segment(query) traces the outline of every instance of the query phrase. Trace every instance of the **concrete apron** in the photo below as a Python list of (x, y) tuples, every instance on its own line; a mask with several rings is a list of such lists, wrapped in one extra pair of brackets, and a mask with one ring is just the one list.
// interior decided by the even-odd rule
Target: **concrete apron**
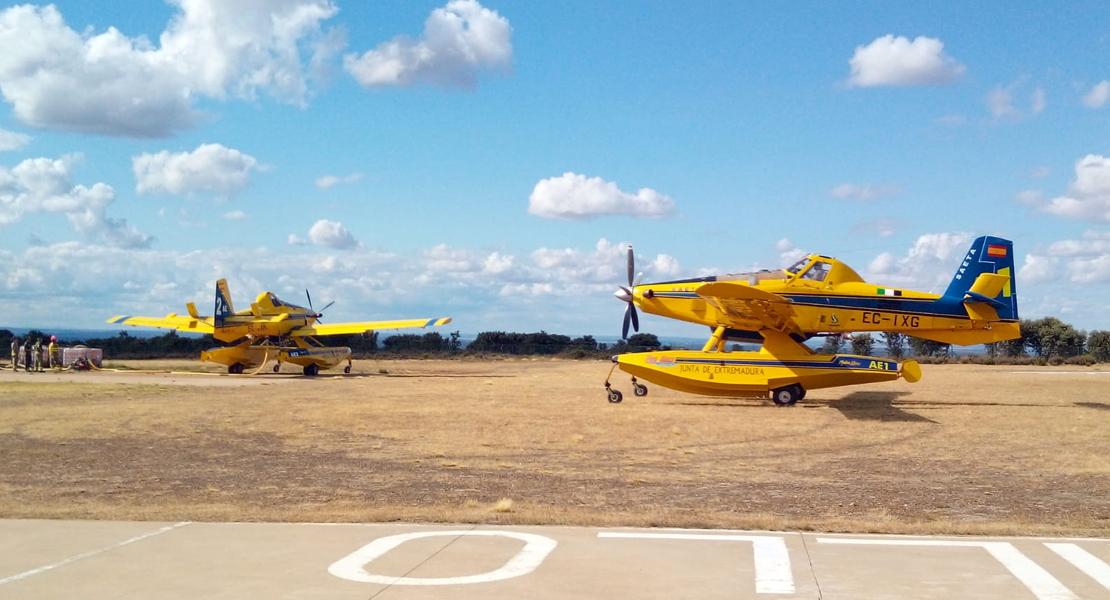
[(616, 529), (387, 524), (184, 523), (0, 520), (0, 598), (164, 599), (319, 598), (339, 599), (508, 598), (547, 600), (566, 598), (809, 598), (836, 599), (955, 598), (1069, 600), (1083, 598), (1110, 599), (1110, 540), (1084, 539), (932, 537), (655, 529)]

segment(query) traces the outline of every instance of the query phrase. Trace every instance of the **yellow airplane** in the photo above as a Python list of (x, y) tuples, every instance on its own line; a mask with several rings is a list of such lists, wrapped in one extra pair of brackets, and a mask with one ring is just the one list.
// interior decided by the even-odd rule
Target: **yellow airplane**
[[(329, 369), (346, 360), (345, 374), (351, 371), (350, 349), (346, 347), (328, 347), (316, 340), (316, 336), (364, 333), (373, 330), (436, 326), (448, 324), (452, 318), (414, 319), (328, 324), (320, 323), (322, 314), (312, 309), (310, 296), (306, 290), (310, 307), (306, 308), (282, 301), (270, 292), (261, 292), (248, 310), (235, 312), (226, 279), (216, 281), (214, 316), (199, 316), (194, 303), (186, 303), (188, 315), (170, 314), (164, 317), (114, 316), (107, 323), (170, 329), (210, 334), (222, 342), (238, 342), (234, 345), (202, 351), (201, 360), (227, 365), (230, 374), (241, 374), (248, 368), (260, 367), (270, 358), (278, 360), (272, 371), (278, 372), (282, 363), (287, 362), (301, 366), (305, 376), (316, 376), (321, 369)], [(331, 306), (333, 302), (326, 305), (321, 312)]]
[[(984, 235), (973, 242), (944, 294), (940, 295), (869, 284), (845, 263), (826, 256), (810, 255), (784, 270), (717, 276), (641, 285), (633, 278), (634, 258), (631, 246), (628, 251), (629, 287), (622, 287), (613, 295), (627, 303), (622, 334), (626, 339), (630, 323), (638, 330), (637, 306), (648, 313), (709, 326), (713, 333), (701, 351), (662, 351), (614, 355), (613, 366), (631, 374), (635, 396), (645, 396), (648, 389), (636, 377), (673, 389), (705, 395), (728, 396), (755, 396), (767, 394), (778, 405), (793, 405), (811, 389), (902, 379), (915, 383), (922, 373), (916, 361), (906, 360), (899, 369), (896, 361), (868, 356), (817, 354), (802, 342), (817, 335), (845, 335), (852, 332), (897, 332), (948, 344), (969, 345), (1020, 338), (1012, 241)], [(725, 352), (727, 341), (762, 343), (759, 352)], [(609, 402), (621, 402), (622, 396), (606, 379)]]

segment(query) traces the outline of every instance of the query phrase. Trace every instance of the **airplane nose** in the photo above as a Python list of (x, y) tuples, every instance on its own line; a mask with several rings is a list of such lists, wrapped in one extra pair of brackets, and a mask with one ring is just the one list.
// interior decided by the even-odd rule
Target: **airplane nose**
[(616, 298), (624, 302), (632, 302), (632, 292), (629, 288), (621, 287), (613, 294)]

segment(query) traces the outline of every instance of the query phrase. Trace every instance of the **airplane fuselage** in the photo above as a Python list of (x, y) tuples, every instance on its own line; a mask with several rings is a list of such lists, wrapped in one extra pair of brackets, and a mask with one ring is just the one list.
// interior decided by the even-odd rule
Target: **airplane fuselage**
[(790, 303), (793, 325), (799, 332), (807, 334), (855, 332), (901, 332), (942, 342), (963, 345), (986, 343), (1016, 338), (1020, 333), (1018, 320), (972, 319), (964, 305), (958, 302), (947, 302), (939, 295), (879, 286), (858, 281), (823, 284), (791, 278), (758, 281), (754, 283), (714, 277), (641, 285), (632, 289), (633, 302), (644, 312), (712, 327), (724, 325), (734, 330), (758, 331), (766, 326), (758, 313), (758, 303), (751, 307), (750, 323), (738, 326), (736, 315), (727, 316), (723, 310), (697, 293), (702, 286), (720, 281), (743, 285), (786, 298)]

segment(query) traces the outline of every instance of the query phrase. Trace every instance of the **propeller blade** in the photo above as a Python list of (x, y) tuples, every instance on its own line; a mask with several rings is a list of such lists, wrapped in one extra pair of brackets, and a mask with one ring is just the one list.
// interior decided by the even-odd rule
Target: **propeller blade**
[(638, 320), (637, 311), (634, 304), (630, 303), (628, 309), (629, 307), (629, 313), (631, 316), (631, 320), (634, 331), (638, 332)]
[(306, 295), (308, 302), (310, 311), (315, 312), (312, 308), (312, 302), (310, 294), (308, 289), (306, 288), (305, 293), (306, 291)]
[(630, 321), (631, 309), (632, 305), (630, 303), (629, 306), (626, 310), (624, 316), (622, 334), (622, 339), (627, 339)]
[(628, 284), (633, 287), (634, 273), (635, 272), (634, 265), (634, 253), (631, 244), (628, 248), (627, 256), (628, 272)]
[(643, 276), (643, 272), (639, 272), (632, 283), (632, 287), (636, 287), (640, 285)]
[(334, 300), (330, 302), (323, 307), (320, 312), (321, 313), (325, 311), (336, 302)]

